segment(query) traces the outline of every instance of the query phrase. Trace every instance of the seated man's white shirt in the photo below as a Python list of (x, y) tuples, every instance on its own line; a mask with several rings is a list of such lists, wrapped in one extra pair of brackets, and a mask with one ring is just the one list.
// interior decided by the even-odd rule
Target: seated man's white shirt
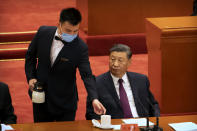
[[(127, 95), (127, 96), (129, 103), (130, 107), (133, 117), (139, 117), (137, 113), (137, 112), (134, 100), (133, 95), (131, 88), (130, 83), (128, 79), (127, 74), (125, 73), (122, 78), (123, 80), (123, 86)], [(120, 100), (119, 89), (119, 84), (118, 80), (121, 78), (116, 77), (112, 74), (111, 74), (114, 84), (117, 94)]]

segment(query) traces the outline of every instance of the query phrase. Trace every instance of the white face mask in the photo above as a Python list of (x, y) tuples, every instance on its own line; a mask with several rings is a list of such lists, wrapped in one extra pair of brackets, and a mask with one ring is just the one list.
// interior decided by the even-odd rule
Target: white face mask
[(63, 33), (62, 28), (60, 23), (60, 31), (62, 32), (61, 37), (64, 41), (68, 42), (72, 42), (77, 36), (79, 34), (76, 34), (72, 35), (67, 33)]

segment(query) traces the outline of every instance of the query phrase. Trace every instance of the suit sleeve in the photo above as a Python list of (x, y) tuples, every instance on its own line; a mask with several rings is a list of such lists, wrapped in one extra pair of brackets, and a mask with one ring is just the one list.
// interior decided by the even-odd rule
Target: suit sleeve
[(94, 113), (94, 110), (92, 106), (92, 102), (90, 98), (88, 97), (87, 96), (86, 107), (86, 113), (85, 118), (86, 116), (86, 120), (99, 119), (100, 119), (100, 116)]
[(17, 117), (16, 116), (14, 113), (14, 109), (12, 105), (12, 101), (11, 98), (9, 91), (9, 89), (7, 85), (3, 84), (4, 85), (0, 87), (0, 88), (4, 88), (2, 89), (4, 93), (2, 96), (4, 97), (0, 100), (4, 100), (2, 101), (3, 103), (2, 112), (1, 123), (8, 124), (15, 124), (16, 122)]
[(81, 53), (82, 54), (79, 64), (79, 66), (78, 66), (80, 74), (86, 88), (88, 95), (90, 99), (91, 102), (93, 99), (97, 99), (98, 97), (96, 90), (96, 84), (95, 77), (92, 73), (92, 71), (90, 65), (88, 53), (88, 48), (86, 47), (85, 49), (84, 47)]
[(150, 116), (160, 116), (160, 110), (158, 102), (156, 101), (154, 97), (149, 88), (150, 84), (150, 83), (147, 77), (146, 76), (147, 80), (146, 78), (146, 84), (148, 88), (147, 87), (148, 91), (149, 97), (148, 95), (149, 98), (147, 100), (151, 107), (151, 111), (150, 109), (149, 111)]
[(26, 53), (25, 60), (25, 70), (27, 81), (29, 82), (30, 79), (36, 78), (36, 72), (37, 58), (36, 60), (37, 56), (36, 57), (37, 53), (37, 41), (39, 40), (37, 40), (39, 36), (39, 32), (40, 28), (38, 31), (31, 42)]

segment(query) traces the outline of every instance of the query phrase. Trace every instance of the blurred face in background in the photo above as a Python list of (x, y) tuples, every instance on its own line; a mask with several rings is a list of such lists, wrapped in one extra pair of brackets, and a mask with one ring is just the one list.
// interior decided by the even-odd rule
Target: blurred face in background
[(131, 63), (131, 59), (128, 59), (127, 54), (126, 52), (118, 52), (114, 51), (110, 53), (109, 60), (109, 69), (111, 73), (115, 76), (119, 78), (123, 78), (122, 77), (127, 71), (127, 70)]

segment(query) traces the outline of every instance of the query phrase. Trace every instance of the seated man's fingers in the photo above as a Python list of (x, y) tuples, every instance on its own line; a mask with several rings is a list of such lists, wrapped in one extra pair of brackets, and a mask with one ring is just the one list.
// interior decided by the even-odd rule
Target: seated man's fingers
[(94, 108), (96, 109), (94, 110), (96, 114), (100, 115), (103, 114), (102, 107), (101, 109), (100, 105), (98, 105)]
[(103, 112), (101, 113), (104, 114), (106, 113), (106, 109), (100, 102), (100, 108), (102, 109), (99, 109)]

